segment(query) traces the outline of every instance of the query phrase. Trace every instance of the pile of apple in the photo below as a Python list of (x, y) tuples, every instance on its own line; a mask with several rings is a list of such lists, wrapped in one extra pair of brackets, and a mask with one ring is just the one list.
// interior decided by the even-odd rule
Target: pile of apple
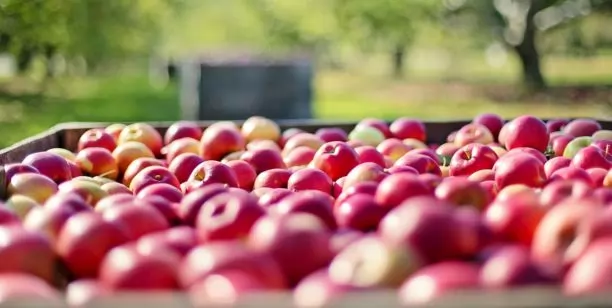
[(0, 205), (0, 301), (24, 297), (80, 305), (121, 292), (185, 291), (194, 303), (231, 303), (253, 293), (291, 291), (297, 306), (318, 306), (354, 293), (396, 288), (399, 303), (425, 303), (449, 293), (465, 290), (494, 290), (539, 285), (557, 287), (568, 296), (589, 294), (612, 288), (612, 152), (612, 134), (592, 119), (543, 121), (533, 116), (520, 116), (506, 123), (495, 114), (482, 114), (448, 137), (446, 144), (428, 145), (425, 125), (417, 119), (401, 118), (389, 124), (379, 119), (363, 119), (349, 133), (337, 128), (321, 128), (312, 134), (295, 128), (282, 131), (276, 123), (263, 117), (250, 117), (240, 126), (230, 122), (218, 122), (203, 130), (192, 122), (175, 122), (163, 136), (149, 124), (114, 125), (89, 130), (81, 136), (76, 152), (58, 148), (30, 154), (20, 163), (5, 165), (7, 199)]

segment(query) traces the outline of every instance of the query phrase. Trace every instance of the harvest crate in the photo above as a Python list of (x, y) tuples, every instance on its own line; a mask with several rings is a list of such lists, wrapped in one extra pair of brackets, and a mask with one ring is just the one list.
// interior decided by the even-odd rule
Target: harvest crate
[[(472, 308), (519, 307), (612, 307), (612, 296), (606, 293), (584, 297), (566, 298), (557, 287), (533, 287), (500, 291), (462, 291), (439, 299), (424, 307), (467, 307)], [(0, 151), (0, 165), (21, 161), (26, 156), (31, 153), (57, 147), (75, 150), (80, 137), (87, 129), (106, 126), (111, 123), (81, 123), (59, 124), (44, 132), (24, 140)], [(190, 307), (190, 300), (182, 294), (172, 293), (148, 294), (144, 296), (136, 294), (122, 294), (93, 303), (90, 307), (127, 307), (146, 306), (150, 308), (163, 307)], [(352, 294), (325, 307), (400, 307), (395, 290), (372, 292)], [(273, 294), (258, 294), (246, 297), (232, 307), (254, 307), (281, 308), (294, 306), (290, 293), (275, 293)], [(339, 127), (349, 132), (356, 123), (347, 121), (293, 120), (277, 121), (282, 129), (299, 128), (312, 133), (321, 127)], [(448, 134), (460, 128), (469, 122), (465, 120), (435, 121), (426, 122), (429, 143), (444, 143)], [(7, 307), (48, 307), (49, 303), (25, 300), (3, 305)], [(0, 197), (5, 197), (6, 189), (4, 168), (0, 168)], [(150, 123), (163, 134), (172, 122)], [(612, 121), (598, 120), (604, 129), (612, 130)], [(200, 121), (199, 124), (204, 128), (210, 125), (212, 121)], [(205, 305), (205, 307), (220, 307), (217, 305)]]

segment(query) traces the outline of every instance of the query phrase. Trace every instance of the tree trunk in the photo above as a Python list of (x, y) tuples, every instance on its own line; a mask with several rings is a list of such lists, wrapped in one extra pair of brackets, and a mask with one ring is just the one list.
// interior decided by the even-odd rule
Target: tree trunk
[(520, 44), (514, 47), (514, 49), (521, 62), (523, 75), (523, 84), (527, 89), (535, 91), (543, 89), (546, 87), (546, 82), (542, 73), (541, 68), (540, 54), (537, 49), (536, 42), (536, 28), (534, 22), (534, 16), (541, 8), (537, 5), (539, 0), (534, 0), (526, 16), (525, 28), (523, 38)]
[(26, 72), (29, 68), (32, 61), (34, 57), (34, 51), (28, 48), (24, 48), (18, 53), (16, 61), (17, 70), (20, 74)]
[(405, 62), (404, 60), (406, 48), (405, 45), (401, 44), (397, 44), (394, 48), (392, 55), (392, 67), (393, 71), (392, 73), (394, 78), (402, 78), (404, 75), (404, 70)]

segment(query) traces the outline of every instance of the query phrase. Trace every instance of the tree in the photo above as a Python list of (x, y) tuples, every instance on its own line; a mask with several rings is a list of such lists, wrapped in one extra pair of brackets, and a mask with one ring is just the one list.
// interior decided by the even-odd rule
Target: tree
[(457, 5), (448, 5), (451, 1), (446, 1), (449, 12), (453, 15), (460, 15), (466, 18), (476, 19), (480, 22), (475, 23), (481, 29), (492, 29), (491, 33), (496, 39), (505, 43), (516, 55), (520, 61), (522, 72), (522, 83), (528, 90), (537, 90), (544, 89), (547, 84), (541, 68), (541, 60), (542, 56), (537, 47), (537, 36), (545, 33), (588, 15), (595, 11), (612, 10), (612, 1), (604, 0), (495, 0), (493, 1), (454, 1)]

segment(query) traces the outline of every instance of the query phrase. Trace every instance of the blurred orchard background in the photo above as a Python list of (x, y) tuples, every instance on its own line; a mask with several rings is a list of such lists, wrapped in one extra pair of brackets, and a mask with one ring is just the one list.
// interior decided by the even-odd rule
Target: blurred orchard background
[(507, 117), (528, 113), (544, 117), (590, 116), (603, 117), (609, 114), (612, 106), (612, 0), (247, 0), (0, 0), (0, 147), (4, 147), (60, 122), (75, 121), (141, 121), (176, 120), (181, 117), (179, 101), (180, 82), (169, 73), (165, 63), (204, 53), (216, 55), (251, 53), (274, 55), (298, 53), (310, 57), (315, 68), (314, 81), (313, 117), (329, 119), (391, 118), (411, 116), (427, 119), (446, 119), (470, 117), (482, 112), (497, 112)]

